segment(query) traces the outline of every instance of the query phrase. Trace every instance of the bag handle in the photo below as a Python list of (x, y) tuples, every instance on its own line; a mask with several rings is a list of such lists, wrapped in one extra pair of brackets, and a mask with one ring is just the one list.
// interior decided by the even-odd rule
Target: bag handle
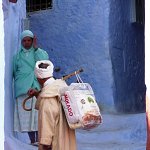
[(76, 73), (76, 72), (75, 70), (75, 75), (77, 79), (78, 83), (83, 83), (83, 81), (80, 76), (80, 75)]
[(75, 75), (77, 79), (77, 82), (81, 84), (81, 87), (86, 88), (86, 85), (81, 78), (80, 75), (75, 72)]

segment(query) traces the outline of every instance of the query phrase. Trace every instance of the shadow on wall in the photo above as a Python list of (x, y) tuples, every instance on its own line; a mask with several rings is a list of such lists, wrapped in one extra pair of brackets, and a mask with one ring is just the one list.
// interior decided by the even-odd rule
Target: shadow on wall
[(115, 103), (116, 109), (120, 112), (131, 113), (144, 112), (145, 110), (145, 94), (146, 88), (144, 79), (145, 73), (144, 67), (145, 59), (144, 54), (145, 56), (144, 47), (144, 25), (143, 25), (136, 23), (132, 24), (131, 19), (132, 4), (130, 0), (125, 0), (127, 1), (111, 1), (110, 6), (109, 32), (110, 34), (110, 51), (112, 63), (114, 80), (115, 90), (114, 88)]

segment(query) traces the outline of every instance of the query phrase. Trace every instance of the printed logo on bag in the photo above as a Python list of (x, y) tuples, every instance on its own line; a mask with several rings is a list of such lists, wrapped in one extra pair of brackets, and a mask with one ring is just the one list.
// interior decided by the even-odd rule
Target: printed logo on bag
[(67, 94), (65, 94), (64, 97), (65, 97), (65, 101), (69, 115), (69, 116), (73, 116), (73, 114), (72, 110), (70, 106), (70, 103), (69, 98)]
[(84, 99), (81, 99), (81, 103), (84, 104), (86, 103)]
[(94, 100), (90, 97), (88, 97), (88, 102), (90, 103), (94, 103)]

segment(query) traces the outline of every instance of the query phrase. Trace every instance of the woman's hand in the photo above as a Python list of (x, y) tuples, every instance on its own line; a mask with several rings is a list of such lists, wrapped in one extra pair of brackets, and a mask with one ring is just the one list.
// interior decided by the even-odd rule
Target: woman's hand
[(36, 96), (37, 97), (39, 93), (39, 91), (35, 89), (32, 89), (32, 88), (28, 90), (27, 94), (30, 96)]
[(37, 49), (38, 48), (37, 45), (37, 38), (34, 34), (33, 41), (33, 48)]

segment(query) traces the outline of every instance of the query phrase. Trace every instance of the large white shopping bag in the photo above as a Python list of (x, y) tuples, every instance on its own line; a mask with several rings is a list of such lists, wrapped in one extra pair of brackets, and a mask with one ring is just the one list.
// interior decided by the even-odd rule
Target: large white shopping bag
[[(100, 113), (100, 110), (97, 103), (95, 99), (94, 93), (89, 83), (81, 83), (72, 83), (71, 85), (60, 90), (62, 98), (62, 100), (61, 100), (66, 116), (69, 126), (74, 129), (78, 128), (87, 129), (91, 129), (98, 126), (102, 121), (102, 117)], [(79, 80), (81, 81), (81, 79)]]

